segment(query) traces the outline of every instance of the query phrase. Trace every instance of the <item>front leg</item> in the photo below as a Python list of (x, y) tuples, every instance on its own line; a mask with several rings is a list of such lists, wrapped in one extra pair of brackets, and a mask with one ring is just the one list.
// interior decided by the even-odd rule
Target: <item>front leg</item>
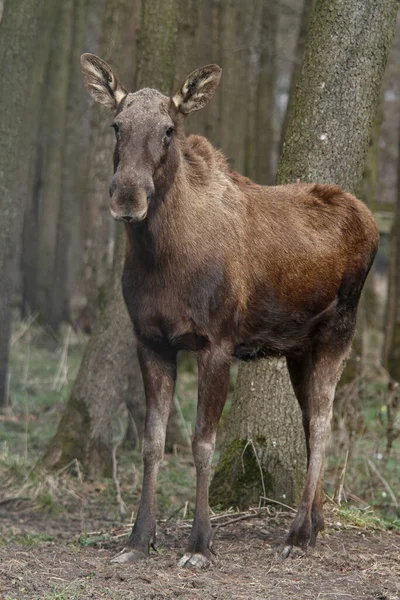
[(209, 517), (208, 497), (209, 479), (218, 423), (227, 397), (229, 382), (230, 356), (220, 348), (206, 349), (199, 354), (198, 365), (198, 402), (196, 426), (192, 446), (197, 477), (195, 513), (193, 524), (186, 553), (179, 562), (179, 566), (194, 568), (203, 568), (209, 563), (211, 542), (211, 525)]
[(157, 478), (159, 466), (164, 454), (165, 440), (167, 423), (176, 380), (176, 351), (161, 356), (142, 345), (138, 343), (138, 354), (144, 385), (146, 400), (146, 414), (143, 447), (143, 455), (144, 469), (142, 494), (135, 523), (128, 541), (128, 546), (133, 550), (116, 556), (113, 562), (135, 562), (140, 559), (147, 556), (151, 545), (155, 544), (156, 529), (155, 512), (155, 497)]

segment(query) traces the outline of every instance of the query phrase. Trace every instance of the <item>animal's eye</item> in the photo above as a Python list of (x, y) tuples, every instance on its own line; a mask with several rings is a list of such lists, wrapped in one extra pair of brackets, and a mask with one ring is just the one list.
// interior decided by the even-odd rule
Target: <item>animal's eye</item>
[(117, 123), (112, 123), (111, 126), (114, 130), (116, 136), (118, 137), (120, 131), (119, 127)]
[(170, 127), (166, 130), (165, 135), (165, 137), (166, 141), (170, 141), (170, 140), (172, 136), (174, 131), (174, 127)]

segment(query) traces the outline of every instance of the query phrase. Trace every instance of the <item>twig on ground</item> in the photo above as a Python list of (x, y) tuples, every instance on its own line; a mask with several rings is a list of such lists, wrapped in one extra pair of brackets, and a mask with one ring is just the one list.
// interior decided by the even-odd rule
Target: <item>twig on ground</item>
[(395, 506), (398, 508), (399, 504), (395, 495), (393, 491), (388, 483), (384, 477), (383, 477), (374, 464), (370, 459), (367, 459), (367, 463), (368, 465), (378, 478), (383, 484), (388, 492)]
[(16, 344), (25, 334), (30, 328), (39, 316), (39, 312), (35, 311), (25, 322), (23, 322), (21, 326), (15, 334), (11, 337), (10, 346), (12, 349)]
[(344, 465), (339, 476), (334, 496), (334, 500), (339, 506), (341, 505), (341, 501), (344, 488), (344, 482), (348, 459), (349, 453), (347, 449)]
[(292, 507), (276, 500), (262, 496), (261, 499), (281, 506), (289, 510), (294, 513), (298, 512)]
[(30, 365), (31, 350), (31, 346), (28, 342), (27, 351), (27, 356), (25, 364), (23, 379), (23, 383), (25, 387), (26, 386), (28, 381), (28, 377)]
[(63, 386), (67, 383), (68, 375), (68, 362), (67, 360), (68, 356), (68, 352), (69, 342), (72, 328), (70, 325), (67, 330), (59, 363), (58, 367), (53, 383), (52, 389), (56, 391), (60, 391)]
[(233, 519), (228, 519), (230, 520), (217, 524), (215, 527), (215, 531), (222, 527), (224, 527), (233, 524), (237, 522), (254, 518), (259, 518), (260, 516), (259, 512), (249, 512)]
[(116, 492), (116, 499), (119, 513), (122, 519), (125, 517), (127, 510), (126, 505), (122, 498), (120, 489), (120, 485), (118, 477), (117, 466), (117, 461), (116, 454), (119, 444), (114, 444), (112, 450), (112, 477)]
[(25, 394), (26, 397), (25, 408), (24, 422), (25, 420), (24, 426), (25, 424), (24, 430), (25, 428), (24, 435), (24, 455), (26, 463), (28, 460), (28, 439), (29, 411), (29, 399), (27, 391)]
[(185, 502), (185, 503), (171, 513), (168, 517), (165, 522), (168, 522), (177, 514), (183, 509), (185, 509), (186, 511), (187, 506), (187, 502)]
[(5, 384), (6, 382), (4, 393), (4, 404), (5, 408), (8, 408), (10, 404), (10, 392), (11, 374), (9, 371), (7, 374), (6, 380)]
[(182, 423), (184, 436), (185, 437), (188, 448), (192, 447), (191, 446), (191, 432), (185, 419), (183, 414), (177, 394), (174, 394), (173, 399), (174, 404), (178, 414), (179, 418)]
[(252, 438), (248, 439), (246, 444), (242, 452), (241, 458), (243, 471), (245, 470), (244, 467), (243, 457), (246, 450), (249, 445), (252, 447), (254, 454), (260, 473), (263, 495), (265, 498), (266, 492), (264, 480), (262, 468), (255, 446), (252, 439), (250, 439)]

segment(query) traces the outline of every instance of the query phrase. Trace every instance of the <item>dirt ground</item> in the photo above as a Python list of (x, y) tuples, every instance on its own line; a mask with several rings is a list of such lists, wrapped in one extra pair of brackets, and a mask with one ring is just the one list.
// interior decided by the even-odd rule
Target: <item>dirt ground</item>
[[(373, 600), (400, 600), (400, 534), (393, 532), (367, 533), (355, 528), (345, 529), (334, 521), (334, 515), (328, 516), (328, 529), (319, 539), (316, 549), (305, 553), (298, 551), (284, 562), (279, 556), (290, 519), (284, 514), (262, 518), (256, 515), (238, 521), (236, 514), (213, 522), (224, 525), (215, 532), (215, 547), (217, 554), (209, 569), (199, 572), (177, 568), (177, 562), (185, 546), (190, 524), (184, 522), (161, 523), (158, 527), (158, 553), (136, 565), (110, 564), (110, 558), (123, 547), (123, 533), (128, 530), (103, 519), (85, 520), (86, 540), (95, 535), (104, 540), (95, 547), (82, 543), (82, 523), (78, 515), (47, 516), (37, 511), (17, 510), (11, 506), (2, 505), (0, 511), (0, 600), (36, 599), (41, 600), (103, 599), (156, 600), (179, 598), (187, 600), (262, 600), (318, 600), (364, 599)], [(112, 535), (107, 540), (106, 531)]]

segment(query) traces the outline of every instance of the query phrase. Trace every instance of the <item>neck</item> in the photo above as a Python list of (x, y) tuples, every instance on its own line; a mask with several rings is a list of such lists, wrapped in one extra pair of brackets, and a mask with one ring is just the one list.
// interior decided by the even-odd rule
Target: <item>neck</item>
[(171, 256), (176, 248), (176, 241), (181, 245), (187, 231), (187, 216), (188, 208), (186, 200), (188, 183), (184, 165), (184, 158), (179, 151), (178, 156), (172, 157), (175, 159), (166, 161), (154, 178), (155, 192), (145, 220), (139, 223), (125, 225), (128, 243), (132, 250), (135, 258), (149, 267), (159, 265), (171, 260)]
[(209, 240), (210, 245), (215, 245), (215, 237), (218, 236), (217, 225), (219, 230), (229, 228), (235, 210), (233, 198), (228, 207), (221, 199), (225, 188), (229, 184), (226, 164), (222, 162), (220, 156), (206, 139), (198, 136), (180, 139), (174, 151), (154, 178), (155, 188), (155, 195), (146, 219), (141, 223), (133, 225), (126, 225), (129, 246), (132, 250), (131, 255), (148, 267), (175, 265), (181, 261), (187, 262), (189, 256), (194, 266), (201, 247)]

